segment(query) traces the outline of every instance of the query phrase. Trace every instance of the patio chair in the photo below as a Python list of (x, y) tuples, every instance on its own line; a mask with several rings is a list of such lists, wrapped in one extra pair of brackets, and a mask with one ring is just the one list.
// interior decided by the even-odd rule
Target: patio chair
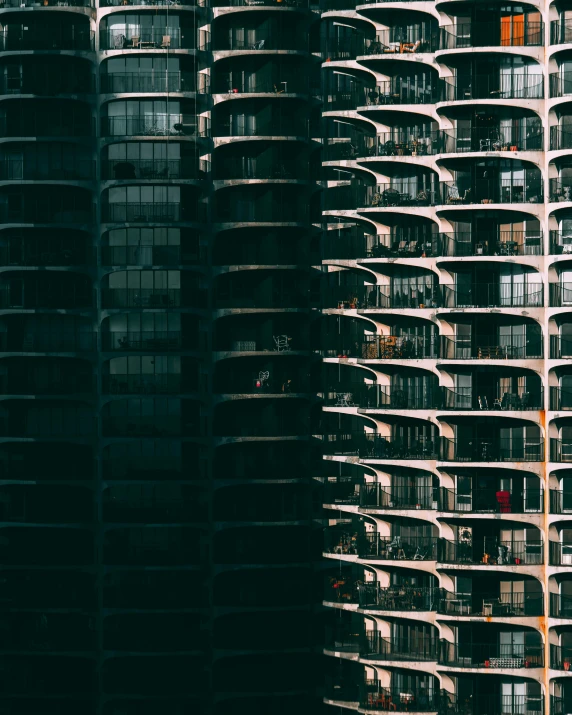
[(170, 48), (171, 44), (171, 36), (166, 35), (168, 36), (162, 36), (162, 39), (160, 47), (163, 49), (167, 49)]

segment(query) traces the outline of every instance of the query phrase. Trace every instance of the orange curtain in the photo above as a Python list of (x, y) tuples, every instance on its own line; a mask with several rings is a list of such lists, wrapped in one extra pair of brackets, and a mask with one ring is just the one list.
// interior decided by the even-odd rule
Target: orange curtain
[(501, 46), (511, 46), (511, 16), (506, 16), (501, 18)]
[(513, 39), (511, 44), (518, 46), (524, 45), (524, 40), (525, 36), (524, 32), (525, 26), (525, 20), (524, 15), (516, 15), (512, 17), (513, 25)]

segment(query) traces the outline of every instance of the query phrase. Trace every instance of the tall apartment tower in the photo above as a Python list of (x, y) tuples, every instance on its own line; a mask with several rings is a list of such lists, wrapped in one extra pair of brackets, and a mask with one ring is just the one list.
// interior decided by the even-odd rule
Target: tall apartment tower
[(572, 344), (572, 3), (540, 2), (325, 0), (322, 16), (325, 201), (323, 255), (326, 270), (323, 309), (325, 494), (328, 622), (326, 702), (343, 712), (425, 712), (462, 715), (565, 715), (572, 710)]
[(319, 108), (311, 77), (319, 75), (319, 58), (312, 55), (311, 36), (318, 38), (319, 12), (300, 0), (0, 0), (0, 466), (0, 712), (4, 715), (199, 715), (314, 713), (321, 703), (315, 608), (321, 608), (321, 500), (312, 477), (323, 461), (312, 445), (312, 416), (321, 405), (310, 393), (310, 377), (320, 359), (310, 343), (318, 302), (310, 303), (311, 265), (319, 262), (319, 195), (312, 165), (319, 169)]

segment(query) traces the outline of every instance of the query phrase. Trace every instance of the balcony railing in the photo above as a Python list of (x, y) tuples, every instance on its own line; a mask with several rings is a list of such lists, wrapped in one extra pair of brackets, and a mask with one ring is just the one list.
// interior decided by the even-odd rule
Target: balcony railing
[[(245, 74), (238, 77), (232, 75), (226, 76), (217, 76), (212, 88), (212, 94), (251, 94), (255, 93), (266, 94), (308, 94), (310, 91), (309, 77), (303, 75), (287, 74), (288, 75), (281, 74), (276, 79), (270, 80), (265, 77), (258, 77), (255, 73), (249, 74)], [(279, 77), (286, 77), (281, 80)]]
[(375, 409), (402, 410), (435, 409), (440, 402), (440, 395), (438, 386), (420, 386), (419, 388), (409, 387), (398, 388), (387, 385), (357, 383), (345, 385), (340, 385), (320, 393), (326, 406), (350, 407), (355, 406), (361, 409)]
[(438, 79), (431, 80), (428, 76), (419, 81), (400, 78), (379, 82), (373, 87), (364, 87), (358, 90), (346, 99), (352, 106), (347, 108), (355, 109), (359, 105), (419, 104), (433, 104), (442, 100), (444, 88), (443, 81)]
[(374, 433), (367, 433), (363, 432), (345, 432), (316, 435), (313, 436), (321, 441), (324, 454), (355, 455), (365, 459), (433, 460), (438, 458), (438, 444), (430, 439), (418, 439), (405, 442), (398, 438), (387, 437)]
[(470, 493), (462, 494), (455, 490), (439, 487), (439, 510), (464, 513), (541, 513), (543, 509), (543, 490), (539, 489), (515, 490), (510, 491), (493, 488), (480, 488)]
[(102, 349), (110, 351), (134, 352), (141, 351), (178, 351), (182, 349), (192, 349), (190, 346), (186, 348), (184, 339), (181, 331), (112, 331), (110, 332), (102, 332)]
[(367, 582), (360, 585), (358, 592), (359, 604), (361, 608), (389, 611), (434, 611), (438, 602), (439, 588), (427, 588), (404, 586), (380, 587), (377, 582)]
[(187, 158), (185, 159), (152, 159), (148, 160), (126, 159), (120, 159), (104, 160), (101, 165), (101, 178), (105, 180), (129, 180), (133, 179), (146, 180), (169, 180), (174, 179), (193, 180), (205, 179), (210, 169), (210, 161)]
[(550, 44), (566, 44), (572, 42), (572, 20), (568, 19), (561, 20), (555, 20), (550, 23)]
[(480, 22), (452, 24), (440, 27), (440, 50), (492, 46), (542, 46), (544, 42), (544, 24), (540, 22), (517, 22), (515, 18), (503, 17), (503, 21), (510, 21), (506, 24), (499, 22)]
[(494, 128), (486, 128), (456, 129), (444, 130), (443, 133), (441, 153), (487, 152), (496, 151), (502, 152), (517, 151), (543, 151), (543, 134), (540, 128), (532, 131), (519, 127), (498, 127)]
[(322, 356), (329, 358), (341, 358), (356, 357), (366, 359), (411, 359), (436, 358), (438, 354), (438, 336), (431, 338), (411, 335), (407, 336), (372, 336), (364, 341), (359, 340), (352, 341), (350, 337), (346, 342), (342, 342), (337, 346), (320, 350)]
[(359, 558), (371, 559), (419, 561), (421, 560), (432, 561), (437, 560), (438, 539), (434, 537), (383, 537), (375, 532), (367, 532), (358, 536), (357, 545)]
[(394, 638), (382, 637), (380, 631), (374, 630), (366, 630), (360, 644), (360, 658), (399, 661), (437, 661), (439, 643), (436, 638), (425, 637), (409, 638)]
[(104, 394), (176, 394), (186, 392), (195, 392), (197, 387), (192, 380), (188, 380), (181, 374), (123, 374), (119, 375), (102, 375), (102, 389)]
[(399, 289), (388, 286), (371, 285), (367, 286), (334, 286), (325, 292), (323, 299), (323, 306), (340, 309), (355, 309), (359, 310), (382, 309), (420, 309), (440, 306), (440, 297), (439, 286), (429, 284), (421, 278), (418, 283), (403, 284)]
[[(110, 288), (102, 290), (102, 305), (106, 308), (152, 308), (181, 307), (182, 303), (181, 298), (182, 293), (180, 289), (135, 289)], [(196, 298), (196, 305), (202, 305), (205, 297), (197, 292)], [(195, 305), (195, 300), (189, 300), (184, 302), (188, 305)]]
[(544, 445), (543, 440), (528, 441), (523, 438), (502, 438), (492, 435), (486, 438), (454, 439), (442, 437), (440, 457), (442, 461), (479, 462), (500, 462), (511, 461), (538, 462), (543, 461), (544, 451)]
[(444, 539), (439, 539), (438, 561), (442, 563), (474, 565), (473, 564), (498, 566), (519, 565), (539, 565), (544, 563), (543, 546), (541, 541), (530, 542), (506, 541), (490, 536), (491, 537), (478, 538), (472, 537), (471, 541), (451, 541)]
[(497, 283), (477, 283), (470, 285), (440, 285), (442, 293), (442, 306), (448, 308), (466, 307), (477, 308), (500, 307), (541, 307), (544, 303), (543, 283)]
[(563, 514), (572, 513), (572, 499), (568, 492), (565, 492), (561, 490), (550, 489), (550, 513), (555, 514)]
[(471, 642), (459, 644), (441, 640), (440, 645), (439, 662), (444, 665), (459, 668), (474, 668), (507, 669), (536, 668), (543, 667), (544, 658), (543, 646), (524, 645), (495, 643), (477, 643)]
[(284, 50), (304, 52), (308, 50), (308, 37), (306, 33), (289, 32), (284, 30), (252, 30), (236, 28), (234, 31), (219, 34), (215, 50), (222, 51), (248, 50), (253, 51)]
[(439, 44), (437, 32), (423, 33), (420, 27), (401, 27), (378, 31), (375, 39), (364, 39), (361, 47), (356, 47), (356, 55), (412, 54), (423, 53), (431, 53), (438, 49)]
[(19, 25), (9, 25), (0, 31), (0, 51), (67, 50), (93, 52), (95, 33), (86, 28), (71, 24), (64, 26), (47, 29), (43, 24), (34, 24), (27, 27)]
[[(95, 3), (91, 0), (42, 0), (42, 5), (51, 7), (55, 6), (70, 7), (95, 7)], [(2, 0), (1, 8), (38, 7), (38, 0)]]
[(561, 618), (572, 619), (572, 597), (561, 595), (557, 593), (549, 593), (550, 603), (550, 616), (556, 618)]
[(373, 484), (360, 484), (359, 491), (359, 505), (368, 508), (393, 509), (437, 509), (438, 504), (435, 500), (435, 490), (431, 487), (420, 487), (413, 488), (394, 485), (390, 487), (385, 487), (377, 483)]
[(550, 357), (553, 359), (572, 358), (572, 335), (570, 338), (557, 335), (550, 335)]
[(549, 541), (549, 561), (551, 565), (558, 566), (568, 566), (572, 565), (572, 543), (564, 542), (559, 542)]
[[(280, 3), (280, 8), (284, 2), (284, 6), (306, 8), (308, 7), (308, 0), (255, 0), (257, 5), (262, 6), (274, 7)], [(251, 6), (254, 2), (251, 0), (215, 0), (211, 3), (213, 7), (232, 7)], [(350, 0), (341, 0), (342, 2), (351, 4)]]
[(558, 646), (550, 643), (550, 667), (557, 670), (570, 671), (572, 664), (572, 648), (568, 646)]
[(440, 348), (439, 355), (441, 359), (448, 360), (481, 359), (486, 360), (497, 359), (508, 360), (537, 359), (543, 357), (543, 345), (540, 335), (534, 339), (527, 339), (523, 336), (476, 336), (472, 338), (464, 338), (442, 335), (440, 339)]
[[(353, 191), (352, 204), (347, 208), (379, 208), (401, 206), (434, 206), (440, 203), (439, 192), (432, 188), (425, 188), (421, 183), (395, 182), (391, 184), (378, 184), (374, 186), (361, 186), (349, 187)], [(338, 197), (334, 197), (335, 204)], [(330, 209), (327, 203), (326, 208)]]
[(177, 203), (160, 203), (146, 202), (144, 203), (112, 203), (102, 207), (102, 220), (106, 222), (116, 222), (123, 223), (127, 222), (142, 223), (154, 222), (165, 223), (172, 223), (182, 221), (204, 221), (204, 204), (193, 205)]
[(405, 712), (435, 712), (439, 710), (439, 695), (430, 689), (417, 690), (403, 687), (399, 688), (384, 688), (375, 680), (366, 680), (360, 698), (360, 708), (366, 711)]
[(568, 390), (557, 386), (550, 386), (550, 409), (555, 411), (568, 410), (572, 410), (572, 390)]
[(526, 231), (503, 231), (486, 233), (479, 231), (478, 233), (472, 232), (453, 232), (440, 234), (442, 245), (442, 251), (441, 255), (461, 257), (466, 256), (498, 256), (543, 255), (543, 239), (542, 232)]
[(541, 203), (543, 199), (543, 191), (541, 179), (538, 172), (533, 171), (523, 178), (515, 176), (513, 178), (492, 180), (485, 179), (470, 181), (466, 180), (459, 183), (452, 181), (440, 183), (441, 191), (441, 198), (436, 202), (446, 205), (483, 204)]
[(567, 202), (572, 201), (572, 179), (561, 179), (555, 178), (549, 180), (549, 200), (552, 202)]
[(205, 136), (208, 124), (195, 115), (158, 113), (137, 115), (124, 115), (101, 117), (101, 135), (106, 136)]
[(550, 443), (550, 461), (566, 463), (572, 462), (572, 440), (566, 439), (559, 439), (551, 438)]
[(0, 180), (4, 181), (17, 180), (62, 181), (87, 181), (94, 178), (95, 170), (95, 162), (89, 159), (78, 159), (72, 156), (63, 158), (63, 165), (55, 166), (49, 163), (43, 163), (35, 157), (5, 157), (0, 157)]
[(157, 70), (153, 72), (129, 72), (102, 74), (100, 80), (100, 93), (144, 93), (199, 92), (204, 93), (208, 91), (208, 77), (203, 74), (194, 74), (190, 72), (161, 71)]
[(207, 0), (175, 0), (173, 3), (173, 0), (147, 0), (143, 4), (142, 0), (100, 0), (100, 7), (113, 7), (127, 5), (140, 5), (144, 4), (156, 6), (178, 6), (205, 7), (207, 4)]
[(444, 78), (445, 88), (444, 97), (446, 101), (470, 101), (476, 99), (544, 99), (544, 79), (542, 75), (528, 74), (516, 74), (492, 71), (489, 75), (460, 75)]
[(538, 617), (543, 615), (544, 609), (544, 602), (542, 594), (526, 594), (521, 592), (511, 593), (498, 593), (488, 594), (476, 593), (470, 594), (449, 592), (441, 588), (436, 605), (437, 613), (454, 616), (509, 617)]
[(181, 28), (171, 27), (155, 27), (151, 29), (147, 28), (106, 30), (100, 32), (100, 50), (132, 50), (155, 49), (167, 49), (171, 50), (184, 49), (191, 50), (196, 48), (196, 41), (193, 33), (190, 29), (185, 36)]
[(36, 330), (32, 333), (28, 333), (21, 335), (17, 333), (13, 335), (9, 332), (0, 332), (0, 352), (22, 352), (26, 353), (45, 352), (53, 353), (64, 352), (89, 352), (96, 349), (96, 336), (93, 332), (69, 331), (48, 332)]
[(553, 255), (572, 254), (572, 235), (568, 235), (568, 232), (565, 232), (557, 230), (552, 230), (550, 233), (550, 254)]
[(572, 306), (572, 283), (549, 283), (550, 306), (555, 307)]
[(216, 164), (214, 179), (232, 180), (239, 179), (296, 180), (301, 181), (307, 179), (309, 174), (309, 166), (304, 160), (298, 159), (294, 156), (289, 157), (278, 154), (260, 159), (247, 157), (237, 157), (225, 158)]
[(236, 136), (259, 136), (278, 137), (294, 136), (307, 137), (309, 128), (308, 124), (303, 117), (281, 113), (270, 121), (258, 121), (256, 117), (232, 116), (228, 117), (226, 121), (221, 121), (213, 128), (213, 136), (217, 137)]
[[(550, 129), (550, 150), (563, 150), (572, 148), (572, 132), (560, 126), (552, 126)], [(558, 192), (558, 185), (555, 186), (556, 191), (554, 201), (561, 201), (565, 200), (565, 196), (569, 194), (570, 181), (569, 183), (569, 179), (566, 183), (568, 189), (566, 192), (565, 190)], [(571, 95), (572, 93), (572, 80), (569, 87)]]

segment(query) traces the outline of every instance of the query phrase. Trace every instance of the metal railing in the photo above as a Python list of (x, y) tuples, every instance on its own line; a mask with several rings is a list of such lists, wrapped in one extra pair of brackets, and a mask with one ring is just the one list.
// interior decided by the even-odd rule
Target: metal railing
[(572, 513), (572, 499), (568, 493), (561, 490), (550, 489), (550, 513), (557, 514), (561, 514)]
[(366, 359), (415, 359), (436, 358), (438, 354), (438, 335), (432, 338), (410, 335), (404, 336), (373, 336), (367, 340), (357, 344), (352, 357), (360, 357)]
[(525, 173), (525, 178), (516, 177), (504, 179), (487, 179), (473, 180), (440, 182), (441, 198), (435, 202), (447, 205), (512, 203), (541, 203), (543, 199), (543, 188), (541, 176), (536, 169)]
[(441, 640), (440, 644), (439, 663), (449, 666), (464, 668), (488, 668), (495, 669), (502, 668), (511, 669), (543, 667), (544, 659), (544, 651), (542, 646), (494, 643), (477, 643), (471, 642), (459, 644)]
[(303, 75), (280, 72), (280, 68), (276, 67), (274, 74), (279, 75), (274, 79), (270, 80), (266, 77), (258, 77), (255, 72), (247, 74), (231, 75), (217, 75), (212, 87), (212, 94), (249, 94), (253, 93), (276, 94), (308, 94), (310, 90), (309, 77)]
[(572, 254), (572, 235), (559, 230), (550, 230), (550, 245), (549, 250), (551, 255)]
[(360, 696), (360, 708), (369, 711), (402, 712), (436, 712), (439, 708), (439, 694), (427, 689), (417, 690), (410, 688), (384, 688), (375, 680), (366, 680)]
[(541, 513), (543, 509), (543, 498), (544, 492), (540, 488), (533, 490), (516, 490), (509, 491), (492, 488), (479, 488), (467, 494), (461, 494), (456, 490), (439, 487), (438, 510), (463, 513)]
[(437, 613), (454, 616), (509, 617), (538, 617), (544, 614), (544, 602), (542, 594), (526, 594), (522, 592), (510, 593), (494, 593), (490, 594), (474, 593), (470, 594), (450, 592), (440, 588), (436, 606)]
[(395, 638), (383, 637), (379, 630), (366, 630), (361, 640), (360, 647), (360, 656), (368, 659), (418, 661), (437, 661), (439, 641), (426, 635), (415, 638)]
[(481, 128), (475, 127), (468, 129), (451, 129), (443, 130), (441, 153), (487, 152), (496, 151), (500, 152), (529, 151), (543, 151), (544, 136), (540, 128), (530, 130), (523, 126), (512, 127), (503, 127), (499, 126), (492, 128)]
[(410, 54), (425, 53), (432, 53), (439, 48), (439, 40), (437, 30), (425, 32), (422, 26), (397, 27), (379, 31), (374, 39), (360, 38), (362, 46), (357, 48), (356, 55)]
[[(182, 307), (181, 297), (182, 293), (180, 289), (139, 289), (107, 288), (102, 290), (102, 306), (105, 308), (139, 308), (143, 307), (147, 308), (152, 307)], [(187, 303), (192, 305), (192, 300)]]
[(81, 159), (70, 154), (69, 156), (63, 155), (61, 164), (55, 166), (48, 162), (44, 162), (36, 156), (31, 155), (18, 157), (0, 157), (0, 180), (6, 181), (13, 180), (76, 181), (85, 181), (92, 180), (95, 175), (95, 162), (90, 159)]
[(89, 352), (96, 349), (96, 334), (87, 331), (49, 332), (36, 330), (32, 333), (28, 333), (21, 335), (13, 335), (9, 332), (0, 332), (0, 352), (21, 352), (25, 353), (46, 352), (54, 353), (61, 352)]
[(0, 51), (60, 50), (94, 51), (94, 44), (95, 32), (71, 23), (65, 26), (53, 27), (49, 29), (43, 24), (38, 23), (25, 27), (21, 25), (9, 25), (0, 31)]
[(196, 386), (192, 382), (185, 379), (184, 375), (180, 374), (140, 374), (102, 375), (102, 389), (104, 394), (175, 394), (185, 392), (192, 392), (196, 391)]
[(88, 94), (94, 91), (94, 76), (90, 72), (74, 69), (65, 74), (56, 74), (52, 69), (51, 63), (46, 62), (43, 68), (31, 66), (26, 63), (22, 63), (19, 76), (13, 77), (5, 74), (0, 77), (0, 94), (14, 95), (25, 94), (33, 94), (45, 97), (66, 94)]
[(543, 255), (543, 239), (542, 232), (526, 231), (501, 231), (488, 233), (479, 231), (478, 233), (472, 232), (453, 232), (440, 234), (442, 250), (440, 255), (461, 257), (466, 256), (489, 256)]
[(372, 484), (367, 483), (359, 486), (359, 504), (364, 507), (371, 508), (394, 509), (437, 509), (437, 501), (435, 501), (435, 495), (433, 487), (425, 487), (419, 486), (414, 488), (395, 485), (385, 487), (378, 483)]
[(101, 118), (101, 135), (106, 136), (205, 136), (208, 124), (195, 115), (160, 113), (110, 116)]
[(549, 564), (557, 566), (567, 566), (572, 565), (572, 543), (549, 541)]
[(242, 32), (238, 28), (226, 33), (220, 33), (214, 49), (220, 51), (248, 50), (253, 51), (278, 50), (284, 50), (308, 52), (308, 34), (283, 31), (259, 30), (252, 32), (246, 30)]
[(362, 87), (355, 90), (348, 99), (351, 103), (351, 107), (346, 107), (353, 109), (360, 105), (415, 104), (433, 104), (442, 100), (444, 89), (444, 81), (428, 75), (420, 79), (410, 79), (397, 77), (391, 80), (378, 82), (374, 87)]
[[(549, 74), (549, 89), (550, 97), (553, 98), (564, 97), (572, 94), (572, 78), (561, 71), (560, 71)], [(557, 142), (552, 140), (552, 130), (560, 129), (560, 127), (551, 127), (551, 149), (564, 148), (568, 148), (564, 146), (559, 146)]]
[(267, 136), (271, 137), (282, 136), (297, 136), (304, 137), (308, 135), (309, 127), (307, 121), (302, 117), (280, 113), (272, 121), (258, 121), (256, 116), (247, 117), (232, 115), (228, 117), (226, 122), (219, 122), (213, 129), (213, 136), (217, 137), (236, 136)]
[(560, 307), (572, 305), (572, 283), (549, 283), (549, 287), (550, 307)]
[(131, 159), (109, 159), (101, 161), (101, 178), (105, 180), (124, 180), (137, 179), (144, 180), (148, 179), (157, 180), (186, 179), (205, 179), (210, 169), (210, 162), (196, 158), (187, 157), (182, 159), (151, 159), (147, 160)]
[(446, 360), (481, 359), (486, 360), (497, 359), (508, 360), (537, 359), (543, 357), (543, 344), (540, 336), (534, 339), (528, 339), (524, 336), (490, 336), (480, 335), (473, 338), (464, 338), (442, 335), (440, 339), (439, 358)]
[(543, 440), (528, 441), (523, 438), (502, 438), (492, 435), (488, 438), (454, 439), (441, 437), (441, 461), (477, 462), (502, 462), (506, 461), (527, 462), (543, 462), (544, 450), (544, 444)]
[(151, 72), (118, 72), (102, 74), (100, 78), (100, 93), (148, 93), (195, 92), (204, 93), (208, 92), (208, 76), (184, 71), (165, 71), (158, 70)]
[(344, 432), (314, 435), (314, 439), (320, 440), (324, 454), (356, 455), (366, 459), (434, 460), (438, 458), (438, 442), (427, 438), (404, 441), (402, 439), (382, 436), (376, 433), (367, 433), (363, 432)]
[(430, 307), (438, 307), (441, 303), (439, 286), (430, 284), (420, 278), (418, 283), (403, 284), (398, 289), (388, 285), (384, 286), (373, 285), (367, 286), (333, 286), (325, 291), (322, 300), (323, 307), (363, 310), (378, 309), (422, 309)]
[(504, 16), (501, 22), (488, 22), (459, 23), (440, 27), (440, 50), (492, 46), (542, 46), (544, 42), (544, 22), (527, 22)]
[(568, 19), (551, 20), (550, 27), (550, 44), (566, 44), (572, 42), (572, 20)]
[(273, 152), (271, 155), (260, 159), (247, 157), (237, 157), (225, 158), (216, 164), (214, 179), (261, 179), (296, 180), (300, 181), (308, 179), (309, 173), (309, 167), (306, 161), (298, 159), (294, 156), (289, 157), (280, 152)]
[(358, 596), (360, 608), (375, 609), (387, 611), (434, 611), (438, 602), (439, 588), (426, 588), (407, 586), (398, 586), (382, 587), (376, 582), (365, 582), (358, 587)]
[(544, 563), (543, 546), (541, 539), (535, 542), (513, 541), (504, 541), (492, 536), (481, 538), (473, 538), (469, 541), (451, 541), (444, 539), (439, 539), (438, 561), (442, 563), (461, 564), (473, 564), (499, 566), (517, 565), (540, 565)]
[(541, 307), (544, 303), (544, 293), (542, 283), (498, 283), (477, 283), (470, 285), (439, 285), (442, 292), (442, 306), (448, 308), (467, 307), (476, 308), (499, 307)]
[(359, 556), (366, 559), (371, 558), (386, 560), (431, 561), (437, 560), (438, 537), (383, 537), (375, 532), (367, 532), (359, 535), (357, 542)]
[(417, 388), (405, 386), (401, 388), (394, 387), (387, 385), (357, 383), (351, 384), (346, 385), (340, 384), (317, 394), (323, 398), (324, 405), (346, 407), (356, 406), (362, 409), (394, 409), (403, 410), (434, 409), (440, 402), (439, 386), (428, 384)]
[(191, 253), (187, 255), (184, 248), (179, 245), (145, 245), (141, 246), (133, 245), (127, 246), (105, 246), (101, 247), (102, 264), (107, 266), (114, 265), (176, 265), (197, 263), (196, 254)]
[[(100, 7), (113, 7), (127, 5), (141, 5), (143, 4), (155, 6), (180, 6), (203, 7), (207, 6), (209, 0), (145, 0), (143, 3), (142, 0), (99, 0)], [(225, 5), (231, 3), (225, 1)]]
[(572, 461), (572, 440), (551, 438), (550, 441), (550, 461), (567, 463)]
[(162, 27), (128, 29), (119, 29), (101, 30), (100, 35), (100, 50), (132, 50), (155, 49), (168, 49), (172, 50), (181, 49), (194, 50), (197, 44), (194, 34), (189, 30), (185, 36), (180, 28), (174, 27)]
[(550, 398), (549, 409), (556, 411), (567, 410), (572, 410), (572, 390), (568, 390), (557, 386), (550, 386), (549, 391)]
[(544, 76), (537, 74), (518, 74), (498, 71), (485, 75), (460, 75), (444, 78), (444, 101), (470, 101), (474, 99), (544, 99)]
[(190, 202), (184, 203), (163, 203), (145, 202), (143, 203), (110, 203), (102, 207), (102, 220), (106, 222), (117, 222), (122, 223), (126, 222), (143, 223), (153, 222), (170, 223), (181, 221), (204, 221), (204, 205), (199, 203), (194, 204)]
[(178, 351), (182, 349), (192, 349), (192, 343), (187, 347), (186, 342), (181, 331), (115, 331), (105, 332), (101, 332), (102, 346), (102, 350), (127, 352), (132, 351), (136, 352), (139, 351)]
[(550, 357), (553, 359), (572, 358), (572, 335), (570, 338), (557, 335), (550, 335)]
[(557, 593), (549, 593), (550, 613), (550, 617), (572, 619), (572, 597), (561, 595)]
[(572, 668), (572, 648), (568, 646), (558, 646), (550, 643), (550, 667), (554, 669), (568, 671)]

